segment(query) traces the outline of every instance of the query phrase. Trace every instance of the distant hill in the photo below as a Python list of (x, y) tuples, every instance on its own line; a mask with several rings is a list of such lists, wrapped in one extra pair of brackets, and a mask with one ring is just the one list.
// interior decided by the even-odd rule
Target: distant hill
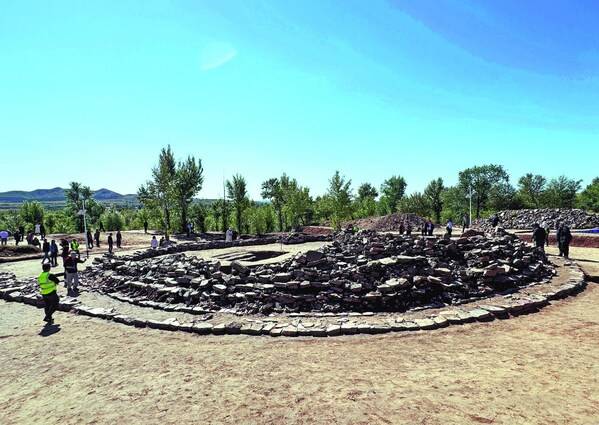
[[(25, 201), (38, 201), (42, 203), (65, 203), (65, 189), (57, 187), (50, 189), (39, 189), (31, 191), (16, 191), (0, 192), (0, 203), (5, 204), (10, 204), (21, 203)], [(96, 200), (105, 203), (119, 203), (117, 204), (131, 203), (135, 204), (138, 202), (136, 194), (129, 194), (123, 195), (105, 188), (94, 191), (92, 197)]]

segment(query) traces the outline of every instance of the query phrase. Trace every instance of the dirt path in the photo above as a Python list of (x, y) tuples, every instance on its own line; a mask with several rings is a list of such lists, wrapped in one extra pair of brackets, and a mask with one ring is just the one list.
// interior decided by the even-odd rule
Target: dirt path
[(504, 424), (596, 424), (599, 412), (599, 285), (591, 284), (584, 293), (544, 309), (541, 313), (488, 324), (474, 324), (423, 333), (320, 339), (284, 339), (238, 336), (216, 337), (133, 329), (109, 322), (61, 313), (56, 316), (63, 329), (50, 337), (40, 337), (40, 311), (22, 304), (0, 303), (0, 424), (229, 423), (252, 423), (443, 424), (485, 423)]

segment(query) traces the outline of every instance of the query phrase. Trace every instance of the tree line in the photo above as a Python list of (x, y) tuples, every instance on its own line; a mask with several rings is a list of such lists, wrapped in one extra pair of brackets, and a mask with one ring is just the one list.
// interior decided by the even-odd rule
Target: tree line
[(89, 227), (95, 229), (101, 225), (107, 230), (141, 229), (146, 221), (152, 229), (162, 229), (167, 235), (172, 232), (185, 232), (188, 223), (193, 224), (195, 231), (224, 231), (230, 227), (241, 233), (261, 234), (277, 231), (289, 231), (310, 224), (329, 225), (339, 229), (347, 220), (397, 213), (414, 213), (442, 224), (449, 219), (459, 221), (469, 212), (471, 199), (473, 218), (486, 217), (498, 210), (529, 208), (581, 208), (599, 213), (599, 176), (582, 190), (581, 181), (562, 176), (551, 179), (530, 172), (519, 178), (516, 186), (511, 185), (508, 173), (501, 165), (491, 164), (471, 167), (459, 172), (457, 184), (447, 187), (441, 177), (431, 180), (422, 192), (406, 193), (408, 185), (403, 176), (395, 175), (383, 181), (378, 188), (368, 182), (361, 183), (354, 191), (352, 181), (337, 171), (329, 178), (326, 194), (313, 197), (308, 187), (302, 185), (295, 179), (285, 174), (267, 179), (260, 185), (262, 201), (250, 200), (246, 179), (238, 173), (225, 181), (223, 198), (212, 202), (202, 202), (195, 199), (203, 186), (204, 178), (201, 160), (189, 155), (184, 161), (177, 161), (170, 146), (162, 149), (148, 181), (139, 187), (138, 196), (142, 208), (107, 207), (94, 200), (90, 188), (74, 181), (65, 192), (67, 206), (60, 211), (45, 211), (40, 202), (24, 202), (19, 211), (0, 213), (0, 227), (14, 229), (20, 223), (26, 223), (30, 226), (43, 222), (48, 233), (83, 231), (83, 221), (78, 212), (85, 202)]

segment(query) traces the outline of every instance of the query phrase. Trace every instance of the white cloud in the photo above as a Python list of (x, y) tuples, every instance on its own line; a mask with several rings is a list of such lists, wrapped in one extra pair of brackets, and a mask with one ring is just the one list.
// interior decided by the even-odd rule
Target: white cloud
[(201, 70), (205, 71), (217, 68), (232, 60), (237, 55), (237, 51), (230, 43), (224, 42), (210, 42), (203, 47), (201, 52), (200, 65)]

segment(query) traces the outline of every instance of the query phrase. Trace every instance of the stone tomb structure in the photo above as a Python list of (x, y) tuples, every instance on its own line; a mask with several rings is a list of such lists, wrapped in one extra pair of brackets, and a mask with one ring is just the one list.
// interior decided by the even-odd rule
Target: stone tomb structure
[[(384, 234), (364, 230), (356, 234), (338, 233), (331, 244), (318, 250), (303, 252), (279, 263), (249, 265), (236, 260), (224, 266), (216, 259), (204, 259), (176, 252), (157, 255), (155, 250), (142, 251), (120, 257), (106, 256), (97, 259), (82, 275), (83, 285), (87, 290), (123, 303), (170, 312), (184, 313), (189, 316), (160, 321), (135, 318), (110, 309), (88, 307), (73, 299), (62, 300), (61, 309), (103, 318), (134, 326), (217, 334), (242, 333), (257, 335), (317, 336), (427, 329), (476, 320), (484, 321), (534, 310), (584, 287), (584, 275), (575, 265), (567, 264), (563, 268), (566, 274), (555, 284), (556, 267), (540, 252), (511, 234), (502, 233), (491, 236), (478, 235), (454, 239)], [(40, 305), (34, 279), (18, 281), (6, 273), (0, 276), (0, 298)]]

